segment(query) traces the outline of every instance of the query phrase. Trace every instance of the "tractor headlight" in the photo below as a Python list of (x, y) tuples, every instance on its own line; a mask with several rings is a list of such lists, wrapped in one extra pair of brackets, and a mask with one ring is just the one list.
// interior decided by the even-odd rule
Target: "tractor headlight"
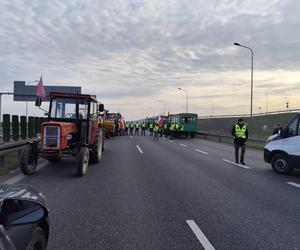
[(67, 140), (71, 140), (73, 136), (71, 135), (73, 134), (67, 134), (66, 137)]

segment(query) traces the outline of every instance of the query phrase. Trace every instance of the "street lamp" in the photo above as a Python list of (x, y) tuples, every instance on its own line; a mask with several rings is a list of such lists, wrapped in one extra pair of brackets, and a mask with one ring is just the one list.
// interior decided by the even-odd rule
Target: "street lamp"
[(157, 101), (163, 104), (163, 116), (165, 116), (165, 102), (161, 100), (159, 100)]
[(186, 94), (186, 113), (188, 113), (188, 91), (181, 88), (178, 88), (178, 90), (184, 91)]
[(250, 47), (242, 45), (238, 43), (234, 43), (234, 45), (245, 48), (249, 50), (250, 50), (251, 54), (251, 100), (250, 115), (252, 118), (253, 110), (253, 51)]
[[(26, 120), (27, 122), (28, 114), (28, 101), (26, 101)], [(28, 84), (38, 82), (38, 80), (35, 80), (31, 81), (25, 83)]]

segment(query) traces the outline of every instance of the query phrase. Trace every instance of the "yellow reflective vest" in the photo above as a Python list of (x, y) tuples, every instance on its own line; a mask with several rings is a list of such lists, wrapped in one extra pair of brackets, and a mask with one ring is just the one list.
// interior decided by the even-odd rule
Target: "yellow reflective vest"
[(246, 139), (246, 134), (247, 126), (245, 123), (241, 128), (237, 123), (235, 126), (235, 134), (237, 138), (241, 138)]

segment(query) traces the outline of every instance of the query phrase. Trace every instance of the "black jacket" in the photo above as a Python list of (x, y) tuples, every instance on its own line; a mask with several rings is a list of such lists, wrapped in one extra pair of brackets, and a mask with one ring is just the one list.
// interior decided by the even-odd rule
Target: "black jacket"
[[(235, 131), (235, 127), (237, 123), (233, 126), (231, 133), (234, 138), (234, 144), (245, 144), (246, 140), (247, 142), (249, 132), (248, 131), (248, 127), (246, 124), (246, 132), (245, 130), (246, 139), (242, 138), (237, 138), (236, 135)], [(240, 128), (243, 128), (241, 127), (245, 125), (243, 124), (238, 126), (240, 126)]]

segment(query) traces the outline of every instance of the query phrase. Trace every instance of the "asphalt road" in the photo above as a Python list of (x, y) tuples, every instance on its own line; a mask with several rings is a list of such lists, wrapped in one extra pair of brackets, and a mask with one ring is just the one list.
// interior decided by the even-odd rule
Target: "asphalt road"
[(48, 249), (73, 249), (225, 249), (300, 249), (300, 188), (292, 184), (300, 184), (300, 174), (296, 173), (291, 176), (284, 176), (274, 173), (269, 166), (263, 162), (261, 151), (248, 149), (246, 153), (246, 167), (232, 164), (233, 156), (233, 146), (198, 139), (169, 141), (164, 138), (154, 142), (150, 136), (143, 137), (139, 136), (132, 137), (124, 136), (106, 140), (106, 149), (100, 164), (90, 165), (87, 175), (82, 178), (75, 177), (75, 161), (71, 158), (56, 164), (49, 164), (41, 169), (37, 174), (21, 179), (17, 184), (26, 184), (42, 192), (48, 200), (51, 216), (51, 229)]

